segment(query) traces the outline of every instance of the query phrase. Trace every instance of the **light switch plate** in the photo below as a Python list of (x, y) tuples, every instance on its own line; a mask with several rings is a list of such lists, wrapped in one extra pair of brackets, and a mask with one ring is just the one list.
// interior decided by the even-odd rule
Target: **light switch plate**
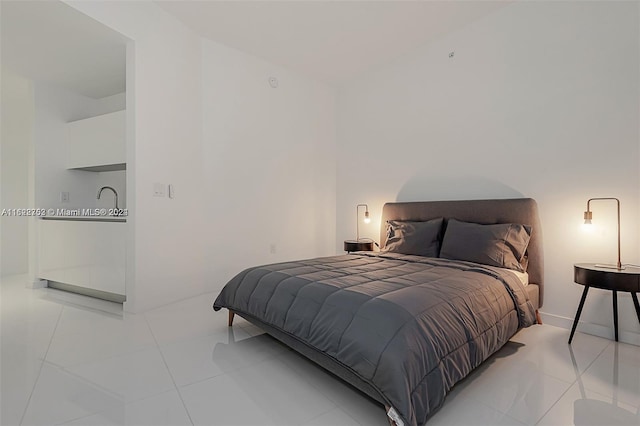
[(153, 192), (153, 196), (158, 197), (164, 197), (165, 195), (165, 185), (161, 183), (154, 183)]

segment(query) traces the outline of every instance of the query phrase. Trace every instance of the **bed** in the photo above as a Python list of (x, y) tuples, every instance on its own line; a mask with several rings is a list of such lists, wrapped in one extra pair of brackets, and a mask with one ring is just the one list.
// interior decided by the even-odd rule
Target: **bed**
[(213, 305), (215, 310), (228, 309), (230, 327), (236, 314), (257, 325), (274, 337), (357, 388), (385, 406), (390, 421), (398, 425), (424, 425), (443, 403), (450, 389), (501, 347), (520, 329), (539, 322), (538, 310), (543, 302), (543, 259), (541, 227), (536, 202), (530, 198), (493, 200), (438, 201), (388, 203), (383, 206), (380, 240), (381, 252), (362, 252), (253, 267), (243, 271), (226, 284)]

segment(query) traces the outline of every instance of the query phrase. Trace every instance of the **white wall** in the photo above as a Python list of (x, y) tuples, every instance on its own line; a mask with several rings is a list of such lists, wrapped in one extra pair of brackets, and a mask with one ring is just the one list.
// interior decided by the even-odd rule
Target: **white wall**
[[(372, 71), (342, 88), (338, 96), (337, 232), (336, 251), (343, 240), (355, 235), (354, 210), (356, 203), (368, 202), (374, 219), (369, 227), (361, 226), (361, 234), (378, 239), (379, 213), (385, 201), (448, 199), (530, 197), (538, 200), (544, 232), (546, 268), (545, 320), (568, 326), (575, 313), (582, 288), (573, 283), (572, 263), (583, 261), (616, 261), (615, 203), (593, 204), (594, 223), (597, 216), (601, 229), (590, 235), (581, 232), (582, 215), (588, 197), (615, 196), (622, 200), (623, 262), (639, 262), (639, 77), (638, 2), (518, 2), (482, 19), (380, 69)], [(610, 292), (592, 291), (581, 320), (612, 329)], [(620, 327), (626, 339), (640, 342), (640, 328), (628, 293), (620, 296)]]
[[(201, 90), (201, 39), (152, 2), (103, 2), (65, 1), (71, 6), (128, 37), (132, 42), (127, 45), (127, 187), (129, 216), (128, 220), (129, 236), (127, 247), (127, 299), (125, 309), (135, 312), (142, 311), (201, 293), (205, 290), (205, 272), (208, 260), (203, 252), (205, 217), (203, 196)], [(176, 198), (153, 197), (153, 184), (173, 184), (176, 190)]]
[[(0, 194), (0, 209), (26, 208), (30, 207), (29, 200), (28, 178), (29, 162), (29, 148), (31, 143), (34, 111), (32, 86), (29, 80), (4, 68), (1, 72), (1, 112), (0, 179), (1, 183)], [(18, 274), (26, 274), (28, 270), (28, 221), (24, 217), (2, 216), (0, 220), (0, 239), (1, 243), (0, 254), (1, 261), (0, 272), (2, 276)]]
[[(220, 289), (229, 278), (249, 266), (286, 260), (334, 254), (335, 236), (335, 96), (332, 88), (233, 49), (205, 40), (203, 44), (203, 89), (204, 183), (201, 190), (209, 220), (207, 232), (208, 276), (213, 278), (211, 290)], [(278, 79), (278, 88), (272, 88), (269, 83), (270, 76)]]
[[(227, 278), (249, 264), (302, 256), (332, 254), (335, 243), (335, 157), (334, 100), (331, 89), (256, 59), (202, 40), (151, 2), (97, 2), (67, 1), (72, 6), (116, 30), (133, 40), (132, 61), (127, 63), (128, 110), (132, 106), (135, 135), (134, 152), (128, 154), (128, 175), (134, 186), (135, 196), (130, 196), (130, 223), (134, 230), (135, 271), (128, 276), (127, 309), (140, 311), (208, 290), (219, 289)], [(176, 199), (151, 197), (154, 182), (175, 184)], [(280, 88), (272, 89), (266, 81), (272, 74), (280, 79)]]
[[(135, 262), (128, 310), (142, 310), (211, 289), (246, 264), (341, 251), (342, 239), (354, 237), (353, 210), (356, 203), (368, 202), (376, 219), (384, 201), (395, 200), (529, 196), (538, 199), (544, 226), (547, 265), (545, 310), (549, 318), (572, 319), (581, 288), (572, 283), (572, 262), (613, 260), (615, 248), (610, 206), (601, 203), (596, 214), (608, 222), (597, 235), (587, 236), (578, 231), (585, 200), (591, 196), (612, 195), (622, 199), (624, 235), (637, 236), (639, 204), (638, 147), (638, 14), (633, 3), (518, 3), (501, 10), (341, 89), (338, 104), (338, 148), (332, 158), (330, 101), (311, 82), (295, 83), (297, 77), (254, 59), (201, 40), (151, 2), (67, 2), (132, 39), (135, 56), (127, 66), (135, 141), (128, 154), (135, 205), (130, 207)], [(586, 321), (610, 327), (610, 294), (592, 294), (583, 315)], [(620, 305), (622, 330), (638, 333), (630, 298), (622, 296)], [(177, 199), (151, 197), (152, 182), (176, 184)], [(336, 233), (331, 232), (332, 193), (332, 159), (337, 158)], [(638, 239), (623, 239), (624, 261), (638, 261)], [(320, 134), (314, 142), (301, 132), (312, 116), (324, 123), (315, 128)], [(264, 83), (273, 72), (280, 80), (280, 89), (272, 89)], [(377, 237), (376, 220), (361, 232)], [(307, 224), (298, 221), (301, 212), (313, 213)]]
[[(126, 175), (124, 171), (100, 173), (76, 170), (67, 170), (67, 148), (68, 122), (125, 109), (124, 94), (120, 94), (101, 99), (94, 99), (74, 93), (66, 89), (43, 83), (36, 82), (34, 86), (35, 102), (34, 135), (35, 161), (35, 205), (39, 208), (53, 208), (76, 209), (114, 206), (111, 194), (107, 194), (100, 201), (96, 200), (97, 191), (102, 186), (111, 184), (118, 192), (121, 207), (126, 207)], [(70, 192), (70, 203), (62, 203), (59, 196), (61, 191)]]

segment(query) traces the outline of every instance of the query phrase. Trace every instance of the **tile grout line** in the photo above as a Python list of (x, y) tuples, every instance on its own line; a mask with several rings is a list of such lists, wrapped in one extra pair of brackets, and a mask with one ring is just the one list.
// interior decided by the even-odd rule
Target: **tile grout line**
[(173, 384), (176, 391), (179, 397), (185, 411), (192, 426), (194, 425), (194, 423), (190, 413), (181, 393), (177, 385), (173, 374), (170, 369), (163, 353), (156, 337), (151, 327), (146, 314), (142, 313), (143, 316), (156, 345), (157, 349), (168, 372)]
[[(222, 377), (231, 373), (238, 372), (250, 368), (270, 360), (278, 358), (276, 354), (275, 354), (261, 360), (254, 364), (250, 364), (243, 366), (239, 367), (235, 367), (227, 371), (222, 371), (219, 373), (208, 377), (200, 378), (192, 382), (186, 383), (180, 386), (176, 385), (178, 389), (182, 387), (190, 387), (190, 386), (203, 383), (203, 382)], [(256, 337), (249, 334), (249, 338)]]
[[(333, 405), (331, 407), (314, 417), (305, 421), (301, 426), (333, 411), (337, 409), (341, 409), (346, 414), (360, 425), (362, 424), (352, 416), (337, 403), (330, 398), (317, 387), (307, 380), (303, 374), (295, 368), (291, 368), (290, 372), (309, 386), (313, 388), (328, 401)], [(253, 368), (261, 364), (275, 360), (285, 363), (281, 359), (282, 354), (274, 354), (254, 364), (234, 369), (233, 371), (238, 372), (246, 369)], [(269, 415), (270, 419), (277, 422), (279, 419), (272, 416), (274, 415)], [(296, 354), (299, 356), (304, 356), (300, 354)]]
[(62, 306), (59, 313), (52, 333), (44, 355), (40, 363), (40, 367), (35, 381), (34, 382), (33, 386), (21, 417), (19, 424), (22, 425), (24, 421), (24, 418), (31, 402), (32, 397), (36, 387), (40, 379), (41, 374), (49, 351), (54, 337), (56, 333), (62, 314), (64, 310), (64, 306)]
[(570, 382), (569, 386), (565, 390), (553, 403), (535, 422), (534, 425), (538, 425), (544, 418), (559, 402), (570, 390), (577, 382), (577, 379), (572, 382)]
[[(339, 402), (339, 398), (334, 398), (332, 393), (325, 393), (320, 386), (316, 385), (313, 381), (311, 381), (299, 369), (292, 365), (291, 371), (312, 388), (319, 392), (321, 395), (334, 405), (334, 407), (327, 411), (311, 419), (306, 421), (309, 422), (324, 415), (336, 410), (336, 409), (341, 411), (359, 425), (366, 426), (361, 421), (353, 416), (348, 409)], [(312, 363), (314, 367), (318, 368), (321, 373), (331, 377), (331, 373), (327, 370), (315, 364), (299, 353), (290, 349), (294, 355)], [(332, 379), (346, 386), (350, 386), (348, 383), (336, 377), (332, 377)], [(379, 406), (384, 419), (386, 416), (386, 411), (382, 405)], [(359, 393), (358, 389), (350, 389), (353, 391)], [(266, 359), (260, 362), (266, 362), (269, 359)]]
[(354, 421), (359, 425), (363, 425), (362, 424), (351, 416), (344, 410), (340, 407), (336, 405), (336, 406), (327, 410), (312, 418), (305, 421), (305, 422), (297, 424), (300, 426), (304, 426), (307, 425), (317, 419), (330, 413), (339, 409), (340, 410), (348, 417)]
[[(95, 358), (94, 360), (80, 362), (67, 365), (54, 362), (49, 360), (45, 360), (45, 363), (55, 367), (64, 371), (68, 373), (75, 374), (72, 371), (73, 368), (86, 366), (96, 362)], [(120, 353), (113, 354), (100, 359), (97, 361), (107, 361), (123, 357), (147, 350), (153, 349), (156, 347), (149, 345), (132, 350)], [(135, 402), (136, 399), (133, 400), (128, 402)]]
[[(580, 379), (577, 377), (570, 385), (556, 400), (549, 408), (549, 409), (545, 411), (535, 423), (537, 426), (544, 418), (559, 402), (569, 391), (578, 381)], [(581, 378), (584, 372), (586, 372), (606, 350), (612, 343), (608, 343), (594, 358), (589, 364), (585, 367), (583, 372), (578, 371), (578, 376)]]
[[(618, 344), (624, 344), (629, 345), (628, 343), (611, 341), (598, 355), (594, 360), (587, 368), (586, 367), (584, 373), (600, 358), (609, 347), (612, 347)], [(589, 388), (583, 385), (585, 390), (597, 395), (607, 398), (611, 398), (613, 401), (613, 396), (609, 396), (603, 392)], [(632, 403), (628, 401), (622, 401), (618, 398), (617, 402), (625, 404), (636, 408), (640, 414), (640, 404)], [(583, 372), (579, 375), (582, 376)], [(630, 344), (634, 347), (635, 345)], [(618, 383), (618, 387), (620, 386)]]
[[(76, 374), (70, 369), (76, 367), (90, 365), (93, 361), (89, 361), (67, 366), (44, 360), (43, 363), (54, 367), (62, 371), (75, 377), (79, 380), (95, 388), (98, 388), (101, 392), (109, 394), (118, 399), (122, 399), (123, 406), (141, 401), (160, 395), (166, 392), (154, 393), (143, 397), (139, 397), (128, 401), (121, 395), (113, 391)], [(102, 359), (102, 361), (106, 361), (125, 356), (153, 349), (159, 349), (154, 337), (154, 344), (150, 344), (134, 350), (112, 355)], [(68, 421), (73, 421), (92, 416), (109, 412), (112, 409), (105, 409), (100, 411), (90, 413)], [(146, 318), (144, 318), (147, 328), (152, 336), (153, 336)], [(66, 421), (61, 424), (65, 424), (67, 421)], [(171, 390), (165, 391), (170, 392)]]
[[(470, 396), (458, 395), (463, 397), (463, 399), (467, 399), (483, 406), (496, 412), (501, 414), (511, 420), (517, 422), (519, 426), (525, 426), (527, 422), (523, 422), (506, 412), (501, 409), (492, 406), (484, 401), (475, 398)], [(446, 398), (445, 401), (446, 404)]]

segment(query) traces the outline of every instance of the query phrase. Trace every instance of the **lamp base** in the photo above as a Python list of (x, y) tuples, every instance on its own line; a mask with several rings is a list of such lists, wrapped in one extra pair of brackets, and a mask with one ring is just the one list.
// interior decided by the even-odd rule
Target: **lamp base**
[(623, 270), (625, 269), (625, 266), (623, 265), (620, 267), (616, 266), (618, 265), (608, 264), (595, 264), (595, 267), (602, 268), (610, 269)]

